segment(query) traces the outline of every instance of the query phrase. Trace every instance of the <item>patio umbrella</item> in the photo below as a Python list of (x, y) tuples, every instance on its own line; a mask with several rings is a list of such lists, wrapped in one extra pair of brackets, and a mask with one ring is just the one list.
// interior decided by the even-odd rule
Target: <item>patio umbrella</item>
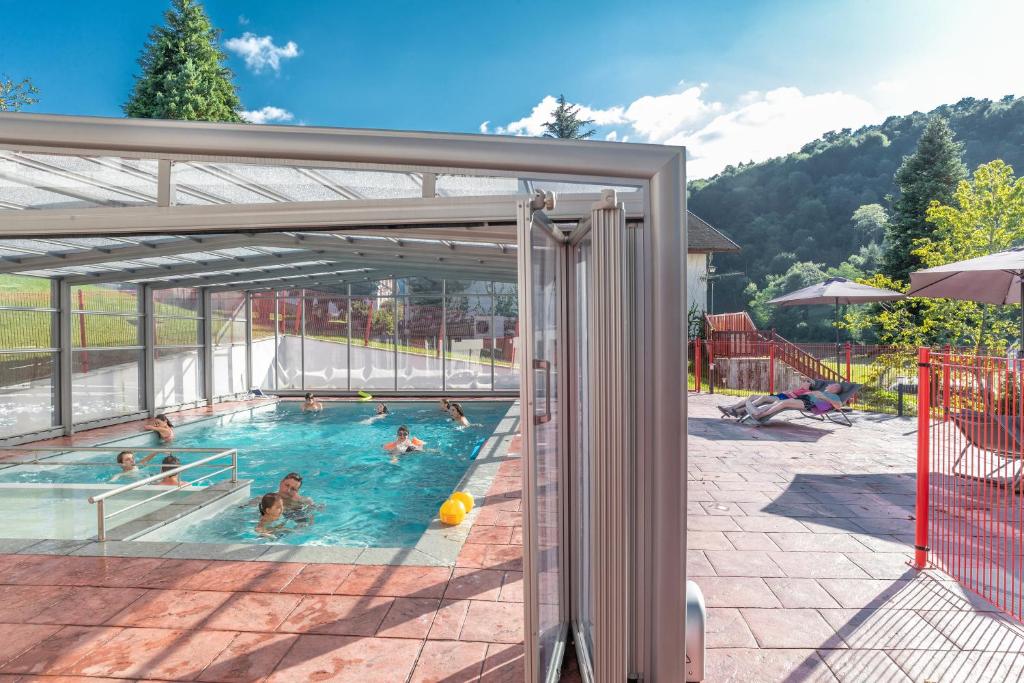
[[(1008, 304), (1020, 304), (1024, 294), (1024, 246), (1005, 251), (943, 265), (911, 273), (911, 287), (906, 296), (933, 298), (945, 298), (1003, 305)], [(1024, 308), (1022, 308), (1020, 330), (1024, 341)]]
[(782, 306), (789, 306), (823, 304), (834, 304), (835, 311), (836, 344), (839, 345), (839, 305), (898, 300), (904, 298), (903, 294), (895, 291), (857, 283), (841, 277), (834, 277), (822, 282), (770, 300), (769, 303)]

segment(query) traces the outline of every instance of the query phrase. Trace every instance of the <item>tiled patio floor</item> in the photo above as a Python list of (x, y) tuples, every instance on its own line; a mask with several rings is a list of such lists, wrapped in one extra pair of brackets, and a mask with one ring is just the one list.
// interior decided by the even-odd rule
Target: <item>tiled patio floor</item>
[[(0, 555), (0, 682), (147, 680), (301, 683), (307, 681), (520, 683), (523, 679), (522, 573), (519, 439), (515, 437), (490, 489), (454, 567), (426, 567), (39, 555)], [(139, 430), (137, 424), (108, 428), (101, 436), (109, 438)], [(230, 408), (226, 405), (178, 416), (199, 417)], [(95, 431), (79, 438), (97, 438)]]
[(731, 398), (689, 394), (688, 576), (703, 589), (709, 610), (707, 682), (769, 683), (774, 681), (943, 682), (1016, 681), (1024, 678), (1024, 628), (1008, 620), (944, 575), (934, 571), (916, 572), (907, 563), (912, 554), (914, 514), (915, 420), (857, 413), (852, 428), (800, 419), (755, 429), (721, 419), (715, 405)]

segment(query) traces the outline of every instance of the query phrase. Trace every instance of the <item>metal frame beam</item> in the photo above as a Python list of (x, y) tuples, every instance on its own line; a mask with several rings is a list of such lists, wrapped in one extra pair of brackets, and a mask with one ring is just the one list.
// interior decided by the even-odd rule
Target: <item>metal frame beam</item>
[(213, 355), (213, 336), (212, 293), (209, 289), (202, 289), (203, 342), (202, 349), (203, 364), (203, 382), (206, 404), (211, 407), (214, 403), (214, 378)]
[(307, 251), (289, 252), (248, 257), (232, 257), (228, 256), (218, 259), (206, 259), (190, 262), (183, 262), (179, 265), (169, 265), (110, 271), (106, 271), (92, 275), (70, 276), (65, 279), (72, 285), (158, 280), (162, 278), (205, 273), (216, 274), (221, 272), (283, 264), (323, 261), (328, 261), (323, 250)]

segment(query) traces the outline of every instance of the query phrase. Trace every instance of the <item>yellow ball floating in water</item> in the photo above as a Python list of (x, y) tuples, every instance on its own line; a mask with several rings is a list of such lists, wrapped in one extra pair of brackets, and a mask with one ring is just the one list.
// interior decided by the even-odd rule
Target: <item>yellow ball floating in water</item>
[(441, 522), (448, 525), (457, 525), (463, 521), (467, 514), (466, 509), (462, 502), (457, 500), (449, 499), (440, 507), (439, 515)]
[(473, 496), (469, 493), (465, 491), (454, 492), (450, 497), (450, 500), (456, 500), (462, 503), (466, 510), (467, 514), (473, 510), (475, 503)]

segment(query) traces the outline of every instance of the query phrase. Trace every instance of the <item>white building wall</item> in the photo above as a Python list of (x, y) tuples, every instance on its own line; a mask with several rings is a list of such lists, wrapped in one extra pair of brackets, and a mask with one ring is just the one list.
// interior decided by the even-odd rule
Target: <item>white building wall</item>
[(687, 282), (687, 298), (686, 313), (690, 310), (695, 303), (700, 311), (706, 311), (708, 304), (706, 275), (707, 271), (707, 256), (702, 253), (688, 253), (686, 266)]

